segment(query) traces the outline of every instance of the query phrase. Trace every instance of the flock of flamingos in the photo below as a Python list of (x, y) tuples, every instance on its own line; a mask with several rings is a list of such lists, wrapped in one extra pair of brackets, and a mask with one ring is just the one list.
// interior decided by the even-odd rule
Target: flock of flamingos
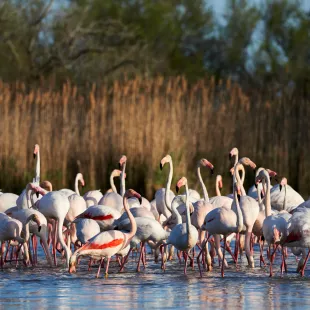
[[(203, 191), (203, 199), (196, 190), (189, 189), (187, 179), (183, 177), (179, 179), (176, 185), (176, 193), (181, 187), (185, 187), (185, 195), (175, 195), (171, 188), (173, 173), (173, 163), (170, 155), (166, 155), (160, 162), (160, 169), (169, 166), (169, 172), (166, 187), (158, 190), (151, 202), (132, 189), (125, 190), (125, 173), (127, 157), (123, 155), (119, 162), (120, 170), (115, 169), (111, 174), (110, 179), (111, 188), (103, 195), (100, 190), (88, 191), (84, 196), (80, 196), (78, 184), (85, 185), (81, 172), (77, 174), (75, 182), (75, 191), (69, 189), (53, 190), (52, 185), (49, 181), (40, 182), (40, 154), (39, 145), (35, 145), (34, 152), (36, 159), (36, 174), (33, 182), (28, 183), (21, 195), (0, 192), (0, 216), (1, 268), (4, 269), (6, 264), (22, 264), (36, 266), (37, 260), (38, 239), (43, 249), (49, 266), (57, 265), (57, 251), (64, 259), (69, 272), (75, 272), (82, 256), (89, 257), (89, 270), (94, 262), (99, 265), (97, 278), (103, 265), (105, 269), (105, 274), (107, 278), (111, 258), (114, 256), (120, 267), (120, 272), (124, 270), (131, 251), (139, 249), (138, 272), (142, 264), (146, 269), (146, 243), (151, 248), (156, 261), (161, 263), (161, 268), (165, 271), (167, 262), (174, 258), (175, 250), (181, 264), (184, 259), (184, 274), (189, 264), (192, 268), (196, 259), (201, 277), (204, 271), (211, 271), (215, 263), (216, 255), (221, 266), (221, 275), (224, 276), (224, 269), (227, 265), (225, 251), (238, 265), (238, 258), (244, 251), (250, 268), (254, 267), (253, 244), (258, 242), (260, 251), (260, 265), (266, 266), (265, 259), (269, 259), (270, 277), (273, 273), (272, 266), (276, 254), (281, 255), (281, 272), (287, 271), (286, 260), (288, 252), (301, 257), (297, 264), (297, 270), (303, 277), (310, 250), (310, 200), (306, 201), (288, 184), (286, 178), (277, 179), (277, 172), (262, 168), (257, 169), (254, 184), (247, 193), (243, 186), (246, 168), (256, 169), (255, 163), (246, 157), (239, 159), (237, 148), (233, 148), (229, 154), (230, 158), (235, 158), (234, 165), (231, 169), (233, 193), (227, 196), (221, 196), (222, 181), (221, 176), (216, 176), (216, 197), (209, 198), (206, 187), (201, 176), (201, 167), (206, 167), (213, 173), (213, 166), (207, 159), (201, 159), (197, 164), (197, 175)], [(120, 193), (118, 193), (114, 183), (114, 177), (120, 177)], [(271, 185), (271, 178), (275, 179), (276, 185)], [(234, 249), (229, 245), (234, 238)], [(268, 247), (264, 255), (264, 242)]]

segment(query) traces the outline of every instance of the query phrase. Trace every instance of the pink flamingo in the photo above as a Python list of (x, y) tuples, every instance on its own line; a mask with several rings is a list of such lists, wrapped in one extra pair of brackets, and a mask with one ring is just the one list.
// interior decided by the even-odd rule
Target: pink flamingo
[[(70, 260), (70, 264), (69, 271), (71, 273), (76, 271), (75, 267), (79, 256), (88, 256), (97, 258), (100, 257), (102, 262), (104, 258), (107, 258), (107, 262), (105, 274), (105, 277), (108, 277), (108, 272), (110, 260), (112, 256), (116, 254), (121, 250), (125, 248), (129, 245), (131, 240), (134, 236), (136, 232), (137, 228), (135, 220), (131, 213), (127, 202), (127, 198), (132, 197), (136, 197), (141, 200), (141, 196), (133, 190), (129, 189), (124, 196), (124, 208), (128, 215), (131, 225), (131, 229), (129, 233), (125, 233), (120, 231), (114, 230), (106, 231), (101, 233), (97, 235), (91, 239), (84, 245), (76, 251), (72, 256)], [(98, 269), (97, 277), (99, 277), (101, 265), (101, 262)]]

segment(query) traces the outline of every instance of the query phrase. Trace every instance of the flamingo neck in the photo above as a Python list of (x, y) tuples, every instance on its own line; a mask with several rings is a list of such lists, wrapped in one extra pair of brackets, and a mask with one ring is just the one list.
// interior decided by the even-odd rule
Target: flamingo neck
[(265, 211), (264, 202), (263, 204), (264, 199), (261, 198), (262, 188), (262, 183), (258, 183), (257, 188), (258, 201), (259, 205), (259, 210), (261, 211)]
[(172, 202), (172, 213), (176, 219), (177, 223), (175, 224), (181, 224), (182, 222), (182, 218), (176, 207), (177, 201), (176, 197)]
[(115, 174), (111, 173), (110, 178), (110, 184), (111, 188), (114, 193), (117, 193), (117, 191), (114, 181), (114, 175)]
[(32, 190), (28, 184), (26, 187), (26, 198), (27, 208), (29, 208), (30, 210), (31, 206), (31, 194)]
[(169, 173), (166, 185), (165, 196), (165, 204), (168, 210), (172, 213), (171, 206), (169, 199), (170, 189), (172, 181), (173, 171), (173, 164), (171, 159), (169, 162)]
[(186, 192), (186, 204), (185, 202), (186, 206), (186, 227), (188, 236), (190, 236), (191, 232), (190, 228), (191, 224), (191, 221), (189, 207), (189, 197), (188, 186), (186, 182), (185, 186)]
[(202, 178), (200, 168), (200, 163), (197, 167), (197, 175), (201, 186), (203, 191), (204, 200), (205, 202), (209, 202), (209, 198), (207, 190)]
[(36, 162), (35, 177), (35, 182), (41, 183), (40, 182), (40, 152), (39, 149), (36, 155)]
[(264, 174), (264, 180), (267, 185), (265, 201), (265, 213), (266, 217), (270, 216), (271, 214), (271, 206), (270, 189), (270, 180), (268, 172), (266, 171)]
[(237, 216), (236, 226), (237, 228), (237, 232), (240, 233), (242, 231), (243, 227), (243, 217), (241, 209), (239, 203), (237, 192), (235, 189), (235, 185), (233, 188), (233, 195), (236, 208), (236, 210), (234, 210)]
[(75, 191), (78, 196), (80, 196), (79, 187), (78, 186), (79, 180), (79, 176), (77, 175), (75, 179)]
[(131, 229), (129, 233), (127, 234), (126, 234), (128, 238), (126, 243), (124, 244), (123, 248), (125, 248), (129, 244), (131, 240), (134, 236), (136, 234), (137, 228), (136, 222), (135, 219), (130, 210), (129, 207), (128, 201), (126, 196), (123, 197), (123, 202), (124, 208), (127, 214), (131, 225)]
[(239, 164), (235, 166), (235, 172), (234, 170), (235, 179), (239, 184), (241, 187), (241, 192), (242, 196), (246, 196), (246, 192), (243, 185), (243, 181), (241, 180), (239, 170), (241, 170), (243, 174), (244, 178), (245, 176), (245, 170), (242, 164)]
[(287, 200), (287, 186), (285, 183), (284, 188), (284, 197), (283, 206), (283, 210), (286, 210)]
[(216, 181), (216, 194), (217, 196), (221, 196), (221, 192), (219, 188), (219, 183), (220, 182)]
[(126, 165), (126, 161), (125, 161), (122, 166), (121, 180), (120, 193), (121, 196), (124, 197), (125, 191), (125, 173)]

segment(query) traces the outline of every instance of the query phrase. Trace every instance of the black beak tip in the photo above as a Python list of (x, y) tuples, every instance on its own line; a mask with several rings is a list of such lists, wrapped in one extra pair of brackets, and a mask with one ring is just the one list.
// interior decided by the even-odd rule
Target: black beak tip
[(255, 184), (256, 190), (258, 186), (258, 185), (256, 182)]
[(239, 202), (240, 201), (240, 197), (241, 198), (239, 194), (237, 194), (237, 198)]
[(211, 175), (215, 174), (214, 173), (214, 168), (212, 168), (211, 171)]
[(162, 164), (160, 162), (160, 170), (164, 169), (163, 168)]
[(176, 193), (180, 192), (179, 191), (179, 187), (177, 185), (176, 187)]
[(36, 197), (39, 198), (39, 192), (36, 192)]
[(35, 159), (36, 158), (36, 154), (33, 154), (33, 158)]
[(279, 186), (280, 191), (282, 191), (282, 185), (280, 183)]
[(141, 197), (138, 199), (141, 206), (142, 203), (142, 197)]
[(38, 232), (42, 231), (41, 230), (41, 226), (38, 227)]
[(233, 158), (232, 157), (232, 156), (229, 152), (229, 159)]
[(123, 166), (119, 163), (118, 162), (119, 168), (120, 170), (122, 167)]

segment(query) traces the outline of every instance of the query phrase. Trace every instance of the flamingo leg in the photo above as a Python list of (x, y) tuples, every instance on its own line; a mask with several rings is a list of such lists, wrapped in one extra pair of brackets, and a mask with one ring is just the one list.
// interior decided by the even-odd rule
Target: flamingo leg
[(4, 258), (5, 246), (5, 242), (2, 241), (1, 244), (1, 256), (0, 265), (2, 270), (3, 270), (4, 262)]
[(308, 253), (306, 257), (305, 261), (301, 270), (301, 275), (303, 278), (304, 274), (304, 273), (308, 259), (309, 259), (310, 250), (309, 248)]
[(105, 278), (108, 278), (108, 272), (110, 260), (112, 258), (108, 257), (107, 262), (105, 273)]
[(103, 264), (104, 257), (102, 257), (99, 264), (98, 270), (96, 276), (96, 278), (99, 278), (101, 268), (102, 262)]
[[(223, 257), (221, 271), (221, 276), (224, 277), (224, 267), (225, 263), (224, 265), (225, 259), (225, 248), (224, 246), (223, 253)], [(224, 237), (224, 244), (226, 244), (226, 234)]]
[(132, 252), (133, 248), (130, 248), (129, 252), (128, 253), (123, 260), (121, 267), (119, 271), (120, 272), (122, 272), (124, 268), (124, 266), (126, 263), (131, 252)]
[(183, 256), (185, 260), (184, 269), (184, 274), (187, 275), (187, 267), (188, 255), (189, 257), (188, 253), (184, 252), (183, 251)]
[(262, 239), (262, 238), (261, 236), (259, 241), (260, 253), (260, 267), (262, 267), (262, 262), (265, 267), (266, 265), (263, 257), (263, 253), (264, 241)]
[(139, 259), (136, 271), (139, 272), (140, 270), (140, 262), (142, 261), (142, 257), (144, 248), (144, 243), (143, 241), (140, 249), (140, 252)]

